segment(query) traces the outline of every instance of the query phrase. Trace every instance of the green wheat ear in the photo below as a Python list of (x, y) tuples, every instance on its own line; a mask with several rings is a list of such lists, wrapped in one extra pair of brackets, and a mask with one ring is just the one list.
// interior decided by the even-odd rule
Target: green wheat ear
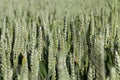
[(115, 50), (115, 66), (117, 75), (116, 75), (118, 80), (120, 79), (120, 54), (119, 56), (118, 51)]
[(2, 34), (0, 36), (0, 52), (1, 50), (0, 57), (1, 55), (0, 60), (1, 63), (0, 72), (1, 70), (0, 75), (0, 79), (7, 80), (7, 76), (8, 78), (7, 73), (7, 65), (8, 67), (7, 62), (6, 55), (7, 45), (7, 41), (5, 33), (6, 35), (6, 19), (5, 17), (3, 23)]
[(89, 62), (89, 67), (88, 74), (87, 78), (88, 76), (88, 80), (93, 80), (93, 76), (91, 75), (93, 75), (92, 71), (93, 73), (92, 68), (92, 66)]
[(49, 32), (49, 39), (50, 43), (49, 48), (49, 56), (48, 54), (49, 58), (48, 56), (49, 60), (48, 58), (49, 63), (48, 61), (48, 66), (49, 70), (48, 71), (52, 73), (52, 80), (55, 80), (56, 78), (56, 70), (55, 72), (56, 59), (54, 50), (53, 37), (52, 33)]
[(39, 26), (39, 30), (38, 43), (38, 52), (40, 62), (42, 58), (41, 55), (42, 57), (43, 47), (43, 37), (41, 36), (43, 36), (42, 32), (42, 28), (40, 27)]

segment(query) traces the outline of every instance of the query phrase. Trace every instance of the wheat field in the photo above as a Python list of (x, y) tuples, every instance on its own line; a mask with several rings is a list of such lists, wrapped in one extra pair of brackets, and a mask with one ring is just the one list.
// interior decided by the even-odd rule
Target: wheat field
[(120, 80), (120, 22), (120, 0), (0, 0), (0, 80)]

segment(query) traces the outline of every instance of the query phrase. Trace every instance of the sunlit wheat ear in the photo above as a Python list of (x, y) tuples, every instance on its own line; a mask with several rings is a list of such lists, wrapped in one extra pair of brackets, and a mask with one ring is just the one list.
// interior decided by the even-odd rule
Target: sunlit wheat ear
[(76, 80), (75, 69), (75, 63), (77, 63), (77, 61), (76, 57), (72, 54), (70, 52), (70, 59), (71, 71), (71, 78), (72, 80)]
[(38, 65), (34, 65), (39, 63), (38, 52), (36, 48), (36, 24), (34, 21), (32, 24), (32, 28), (31, 41), (31, 47), (30, 60), (30, 66), (31, 72), (29, 73), (30, 79), (31, 80), (36, 79), (37, 80), (38, 78)]
[(87, 78), (88, 76), (88, 80), (93, 80), (93, 75), (92, 77), (93, 73), (92, 75), (93, 70), (92, 72), (92, 68), (91, 64), (89, 64), (89, 68)]
[(0, 79), (7, 80), (7, 76), (8, 78), (7, 73), (7, 68), (8, 70), (7, 65), (8, 67), (7, 62), (6, 56), (7, 44), (7, 40), (5, 36), (6, 30), (6, 18), (4, 18), (4, 20), (2, 30), (2, 34), (0, 36), (0, 53), (1, 51), (0, 56)]
[(42, 32), (42, 28), (40, 26), (39, 28), (39, 32), (38, 36), (39, 34), (38, 39), (38, 51), (39, 59), (41, 62), (41, 58), (43, 50), (43, 39), (42, 34), (43, 36)]
[(49, 49), (49, 53), (48, 57), (49, 55), (48, 59), (49, 63), (48, 61), (48, 66), (49, 70), (48, 70), (52, 75), (52, 80), (56, 80), (56, 70), (55, 72), (56, 61), (54, 49), (53, 39), (53, 35), (51, 34), (54, 34), (49, 32), (49, 43), (50, 41)]
[(18, 57), (20, 53), (20, 39), (21, 31), (20, 33), (21, 29), (20, 31), (21, 27), (20, 24), (20, 20), (16, 20), (15, 29), (14, 27), (15, 31), (14, 32), (15, 36), (15, 40), (13, 50), (13, 62), (14, 68), (16, 71), (15, 67), (16, 69), (18, 65)]
[(120, 78), (120, 55), (117, 53), (119, 52), (115, 50), (115, 66), (117, 75), (117, 79), (119, 80)]
[(53, 45), (54, 51), (54, 55), (53, 53), (54, 61), (54, 67), (53, 71), (54, 69), (53, 74), (54, 72), (53, 77), (54, 75), (53, 80), (56, 79), (57, 75), (56, 72), (55, 68), (56, 69), (57, 62), (56, 58), (57, 60), (58, 50), (58, 40), (57, 36), (58, 38), (57, 33), (57, 28), (56, 26), (53, 30), (53, 43), (54, 47)]
[(68, 18), (64, 17), (64, 28), (63, 29), (64, 33), (63, 34), (65, 35), (63, 35), (66, 42), (67, 32), (67, 25), (68, 27), (67, 23), (67, 19)]
[[(4, 26), (3, 26), (4, 28), (3, 28), (4, 30), (3, 29), (4, 37), (5, 37), (5, 40), (4, 40), (4, 50), (5, 50), (5, 54), (6, 54), (6, 66), (7, 66), (6, 71), (8, 72), (6, 74), (7, 75), (7, 79), (12, 79), (12, 70), (10, 66), (12, 65), (10, 64), (10, 52), (11, 52), (11, 37), (10, 37), (9, 31), (7, 27), (7, 21), (6, 21), (7, 17), (5, 17), (5, 19), (4, 19)], [(6, 25), (5, 25), (6, 24)], [(6, 27), (5, 27), (6, 26)]]
[(5, 47), (6, 46), (7, 49), (6, 52), (7, 53), (6, 58), (7, 70), (7, 79), (12, 79), (12, 70), (10, 66), (11, 66), (10, 59), (11, 48), (11, 44), (12, 42), (10, 34), (8, 28), (6, 32), (7, 35), (5, 36), (7, 36), (6, 41), (5, 45), (6, 43)]
[(7, 80), (7, 76), (8, 78), (7, 73), (7, 65), (6, 60), (5, 49), (3, 48), (5, 48), (4, 44), (5, 46), (3, 39), (5, 38), (1, 37), (3, 38), (0, 40), (0, 52), (1, 50), (0, 57), (1, 55), (0, 60), (1, 64), (0, 65), (0, 71), (1, 69), (0, 75), (0, 79), (2, 79)]

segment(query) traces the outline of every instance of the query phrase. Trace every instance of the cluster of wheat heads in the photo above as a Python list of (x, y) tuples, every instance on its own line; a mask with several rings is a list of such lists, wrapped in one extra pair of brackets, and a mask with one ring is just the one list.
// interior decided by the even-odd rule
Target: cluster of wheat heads
[[(9, 1), (5, 0), (1, 0), (0, 3), (0, 80), (120, 80), (120, 31), (119, 17), (120, 19), (119, 11), (120, 7), (119, 6), (120, 1), (116, 0), (100, 0), (102, 1), (96, 0), (89, 0), (91, 1), (83, 0), (74, 0), (76, 1), (68, 0), (55, 1), (53, 0), (49, 1), (45, 0), (46, 1), (36, 0), (36, 2), (33, 0), (20, 0), (22, 1), (12, 0)], [(101, 6), (93, 5), (93, 3), (96, 4), (100, 3)], [(79, 4), (80, 2), (81, 6), (78, 6)]]

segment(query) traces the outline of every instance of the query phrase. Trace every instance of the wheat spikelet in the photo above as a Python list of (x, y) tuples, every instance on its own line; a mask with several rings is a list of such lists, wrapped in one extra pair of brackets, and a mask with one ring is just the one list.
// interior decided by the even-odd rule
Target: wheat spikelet
[(117, 75), (117, 79), (119, 80), (120, 78), (120, 55), (119, 57), (118, 51), (115, 50), (115, 66)]

